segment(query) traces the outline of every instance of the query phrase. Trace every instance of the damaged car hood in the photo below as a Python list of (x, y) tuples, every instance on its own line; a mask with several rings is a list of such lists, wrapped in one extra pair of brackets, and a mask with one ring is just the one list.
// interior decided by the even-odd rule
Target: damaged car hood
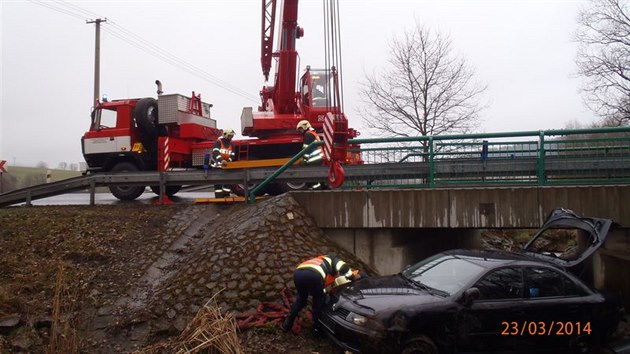
[(440, 292), (415, 285), (398, 273), (398, 275), (382, 276), (363, 279), (355, 282), (337, 292), (341, 302), (351, 302), (359, 306), (376, 310), (383, 309), (390, 307), (411, 306), (434, 303), (444, 300), (444, 294)]

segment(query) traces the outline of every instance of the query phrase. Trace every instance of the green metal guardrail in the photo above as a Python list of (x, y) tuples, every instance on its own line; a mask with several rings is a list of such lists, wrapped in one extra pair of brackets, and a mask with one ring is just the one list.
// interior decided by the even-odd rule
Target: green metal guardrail
[(352, 144), (360, 144), (360, 151), (363, 161), (368, 164), (377, 163), (414, 163), (426, 166), (427, 172), (420, 179), (377, 179), (370, 181), (350, 181), (341, 188), (427, 188), (443, 186), (490, 185), (551, 185), (605, 183), (630, 183), (630, 127), (533, 131), (477, 134), (393, 138), (361, 139), (350, 140)]
[(249, 190), (246, 199), (251, 203), (255, 203), (255, 198), (258, 192), (262, 190), (278, 176), (282, 173), (288, 168), (294, 164), (308, 152), (315, 148), (315, 147), (323, 145), (323, 141), (314, 141), (303, 149), (291, 159), (282, 166), (270, 176), (262, 182), (258, 184), (250, 191)]
[[(418, 171), (411, 179), (409, 170), (403, 169), (405, 173), (398, 178), (390, 173), (385, 176), (371, 175), (364, 178), (346, 178), (343, 189), (366, 188), (429, 188), (453, 186), (514, 185), (557, 185), (630, 183), (630, 127), (556, 130), (434, 136), (352, 139), (349, 144), (361, 146), (351, 152), (360, 153), (364, 165), (382, 166), (385, 170), (388, 166), (405, 167)], [(249, 197), (253, 201), (253, 196), (300, 158), (310, 149), (324, 143), (313, 142), (267, 179), (252, 190)]]

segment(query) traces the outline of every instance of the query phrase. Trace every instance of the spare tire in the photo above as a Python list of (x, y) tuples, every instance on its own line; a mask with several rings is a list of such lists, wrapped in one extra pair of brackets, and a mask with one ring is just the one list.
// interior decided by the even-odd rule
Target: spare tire
[(133, 116), (142, 133), (140, 138), (148, 152), (157, 153), (158, 123), (158, 107), (156, 99), (150, 98), (143, 98), (138, 101), (133, 111)]

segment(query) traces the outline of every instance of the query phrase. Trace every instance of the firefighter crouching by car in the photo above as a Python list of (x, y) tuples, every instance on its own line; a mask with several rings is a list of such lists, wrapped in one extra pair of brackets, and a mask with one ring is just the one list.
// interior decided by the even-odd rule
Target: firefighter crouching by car
[[(230, 128), (223, 130), (223, 135), (217, 139), (212, 150), (211, 165), (214, 168), (222, 168), (224, 161), (231, 161), (234, 154), (231, 141), (235, 134), (234, 130)], [(226, 197), (230, 195), (231, 191), (226, 185), (215, 185), (215, 197), (218, 198)]]
[(292, 306), (289, 314), (282, 325), (283, 331), (289, 331), (293, 326), (293, 322), (301, 310), (306, 306), (309, 294), (313, 297), (312, 313), (313, 327), (313, 336), (319, 335), (318, 322), (325, 300), (325, 288), (334, 283), (337, 277), (342, 277), (349, 281), (353, 281), (359, 277), (358, 272), (353, 272), (351, 268), (342, 260), (333, 255), (322, 255), (315, 258), (302, 262), (296, 269), (294, 273), (294, 283), (298, 294), (295, 301)]

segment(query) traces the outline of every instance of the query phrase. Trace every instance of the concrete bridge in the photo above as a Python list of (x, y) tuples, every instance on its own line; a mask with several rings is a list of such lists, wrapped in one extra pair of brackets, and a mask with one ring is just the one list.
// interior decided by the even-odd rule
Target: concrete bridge
[(610, 218), (622, 226), (614, 231), (593, 258), (593, 284), (599, 288), (612, 288), (630, 295), (630, 196), (630, 185), (606, 185), (604, 186), (504, 187), (436, 189), (293, 192), (294, 198), (302, 205), (328, 237), (372, 266), (382, 274), (398, 273), (404, 266), (441, 251), (453, 248), (479, 248), (481, 244), (481, 232), (485, 229), (537, 229), (542, 225), (550, 211), (557, 207), (569, 208), (579, 215)]

